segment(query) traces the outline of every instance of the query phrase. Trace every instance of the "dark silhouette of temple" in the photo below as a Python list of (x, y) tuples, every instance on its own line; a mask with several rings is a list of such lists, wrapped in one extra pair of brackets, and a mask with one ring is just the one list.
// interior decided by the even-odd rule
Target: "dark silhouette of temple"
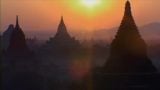
[[(150, 90), (159, 90), (160, 76), (156, 69), (147, 55), (147, 46), (145, 42), (142, 38), (135, 23), (132, 15), (130, 2), (127, 0), (125, 8), (124, 16), (116, 36), (111, 45), (110, 51), (110, 55), (104, 67), (95, 66), (93, 62), (95, 60), (99, 61), (105, 60), (108, 53), (108, 46), (95, 45), (90, 43), (86, 45), (82, 44), (68, 33), (68, 32), (62, 16), (59, 24), (58, 29), (54, 37), (47, 41), (48, 42), (41, 46), (34, 45), (35, 40), (25, 38), (25, 35), (20, 26), (18, 20), (18, 15), (16, 21), (16, 26), (10, 25), (8, 29), (3, 34), (3, 40), (5, 47), (5, 51), (0, 50), (0, 54), (3, 53), (2, 68), (2, 81), (4, 90), (130, 90), (140, 88)], [(77, 77), (81, 79), (73, 79)], [(1, 41), (1, 34), (0, 36), (0, 43)], [(29, 50), (34, 50), (34, 54), (32, 51)]]
[(105, 71), (111, 73), (111, 72), (116, 73), (127, 73), (142, 72), (140, 73), (147, 72), (155, 72), (156, 70), (154, 66), (152, 64), (151, 60), (148, 58), (147, 53), (147, 46), (145, 42), (142, 38), (138, 31), (138, 29), (133, 18), (131, 10), (131, 6), (129, 1), (126, 2), (126, 3), (124, 15), (120, 26), (116, 36), (115, 37), (111, 44), (110, 55), (108, 60), (105, 66)]
[(14, 29), (11, 34), (8, 47), (7, 50), (7, 55), (15, 57), (17, 56), (20, 57), (24, 57), (30, 55), (28, 54), (32, 54), (31, 53), (28, 47), (27, 46), (25, 38), (25, 35), (21, 28), (19, 24), (18, 17), (17, 15), (16, 20), (16, 25)]
[(6, 31), (5, 30), (2, 36), (3, 41), (2, 46), (3, 44), (3, 49), (6, 51), (9, 45), (12, 32), (14, 29), (14, 25), (12, 24), (11, 23)]
[(72, 38), (69, 34), (67, 30), (66, 26), (64, 22), (63, 17), (61, 17), (61, 20), (59, 25), (58, 28), (57, 32), (54, 37), (50, 39), (50, 44), (51, 42), (54, 46), (58, 47), (56, 46), (61, 47), (72, 47), (78, 44), (78, 43), (77, 39), (76, 41), (74, 37)]
[[(16, 23), (15, 27), (12, 24), (10, 27), (12, 31), (11, 34), (7, 34), (6, 32), (7, 40), (9, 40), (8, 47), (6, 51), (5, 50), (5, 54), (3, 57), (2, 64), (3, 62), (3, 67), (2, 67), (4, 70), (2, 74), (2, 80), (3, 84), (2, 88), (5, 90), (29, 90), (27, 89), (34, 90), (41, 90), (38, 88), (40, 88), (39, 82), (37, 78), (38, 76), (36, 73), (36, 69), (37, 61), (34, 54), (29, 48), (27, 45), (25, 35), (21, 28), (19, 24), (18, 17), (17, 15), (16, 19)], [(12, 28), (14, 27), (14, 29)], [(9, 35), (11, 36), (8, 36)]]
[(62, 16), (59, 24), (58, 29), (54, 37), (53, 38), (49, 38), (51, 39), (47, 42), (55, 48), (74, 48), (78, 46), (79, 44), (79, 43), (75, 38), (70, 36), (68, 32), (65, 24), (63, 18), (63, 16)]
[[(85, 78), (90, 78), (92, 78), (93, 88), (95, 90), (135, 90), (139, 89), (150, 90), (157, 90), (158, 87), (159, 89), (159, 82), (160, 78), (156, 68), (153, 65), (151, 61), (147, 55), (147, 46), (145, 42), (142, 38), (135, 23), (132, 15), (130, 2), (127, 0), (125, 7), (125, 10), (123, 18), (117, 34), (111, 44), (110, 49), (110, 54), (108, 58), (108, 61), (106, 62), (104, 67), (100, 68), (95, 68), (90, 76)], [(87, 82), (85, 79), (83, 83)]]

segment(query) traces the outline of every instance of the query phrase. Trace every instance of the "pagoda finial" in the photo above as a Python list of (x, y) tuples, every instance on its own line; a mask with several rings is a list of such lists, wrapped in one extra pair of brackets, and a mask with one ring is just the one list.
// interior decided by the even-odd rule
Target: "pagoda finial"
[(16, 17), (16, 27), (14, 28), (19, 28), (19, 23), (18, 14)]
[(61, 23), (64, 23), (63, 16), (61, 16)]
[[(63, 16), (61, 16), (60, 25), (59, 23), (58, 30), (67, 30), (66, 29), (66, 28), (63, 18)], [(62, 29), (62, 28), (63, 28), (64, 29)]]
[(131, 16), (132, 14), (131, 9), (131, 5), (129, 0), (126, 1), (125, 10), (125, 15), (127, 15)]

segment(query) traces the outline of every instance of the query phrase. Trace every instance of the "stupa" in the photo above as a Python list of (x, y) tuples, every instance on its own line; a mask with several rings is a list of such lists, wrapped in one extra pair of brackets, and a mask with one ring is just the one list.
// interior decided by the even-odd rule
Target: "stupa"
[(142, 73), (147, 72), (145, 73), (151, 72), (155, 72), (156, 70), (156, 69), (153, 65), (151, 61), (147, 55), (147, 46), (145, 42), (142, 38), (139, 32), (135, 22), (133, 18), (131, 10), (131, 6), (130, 1), (127, 0), (125, 7), (125, 10), (123, 18), (121, 24), (115, 37), (111, 44), (110, 52), (110, 56), (109, 56), (108, 60), (105, 65), (105, 72), (112, 73)]

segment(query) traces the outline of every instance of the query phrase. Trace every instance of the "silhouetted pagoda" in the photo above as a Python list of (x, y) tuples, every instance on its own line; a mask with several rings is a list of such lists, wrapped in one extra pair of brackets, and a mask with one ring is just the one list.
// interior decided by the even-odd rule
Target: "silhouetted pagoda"
[(124, 15), (120, 26), (116, 36), (115, 37), (115, 38), (111, 44), (110, 55), (108, 60), (105, 66), (105, 72), (112, 73), (133, 73), (137, 72), (141, 73), (146, 72), (155, 72), (156, 70), (154, 66), (152, 64), (151, 60), (148, 58), (147, 53), (147, 46), (145, 42), (141, 37), (141, 36), (138, 31), (138, 29), (136, 25), (132, 15), (130, 2), (127, 0), (126, 4), (125, 9)]
[(10, 35), (10, 40), (9, 45), (7, 50), (7, 54), (10, 56), (16, 56), (20, 57), (23, 56), (21, 57), (29, 55), (30, 51), (28, 47), (27, 46), (25, 38), (25, 35), (21, 28), (20, 28), (18, 20), (18, 15), (16, 18), (16, 25), (13, 31), (12, 32), (11, 37)]
[[(94, 69), (91, 77), (92, 77), (93, 86), (94, 90), (136, 90), (138, 89), (151, 90), (159, 88), (159, 83), (160, 79), (159, 74), (155, 71), (157, 71), (155, 67), (152, 64), (151, 60), (148, 58), (147, 53), (147, 45), (146, 45), (144, 40), (141, 37), (138, 31), (138, 29), (135, 23), (132, 15), (131, 10), (130, 2), (127, 0), (125, 8), (125, 11), (124, 16), (116, 36), (115, 35), (115, 39), (112, 41), (110, 49), (110, 55), (104, 67), (100, 68), (96, 68)], [(88, 79), (88, 81), (89, 83), (90, 79)], [(84, 80), (84, 82), (87, 82), (87, 81)]]
[(6, 31), (5, 30), (2, 36), (3, 41), (2, 39), (3, 42), (2, 45), (3, 43), (3, 49), (6, 50), (7, 50), (7, 49), (9, 45), (12, 32), (14, 29), (14, 25), (12, 24), (11, 23)]
[(66, 26), (64, 22), (63, 17), (61, 17), (60, 24), (59, 24), (57, 32), (53, 38), (50, 38), (49, 42), (53, 47), (58, 48), (73, 48), (79, 45), (79, 43), (76, 39), (75, 41), (75, 38), (70, 36), (67, 30)]

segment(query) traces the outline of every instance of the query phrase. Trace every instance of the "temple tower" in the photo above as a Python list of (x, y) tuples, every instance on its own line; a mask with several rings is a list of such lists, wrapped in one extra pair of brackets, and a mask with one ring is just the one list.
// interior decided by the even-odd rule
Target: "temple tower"
[(63, 16), (61, 16), (61, 19), (59, 24), (58, 27), (57, 31), (54, 37), (52, 38), (50, 38), (49, 43), (53, 45), (53, 47), (60, 48), (68, 48), (75, 47), (80, 43), (76, 40), (75, 39), (75, 38), (70, 36), (67, 30), (66, 26), (64, 22)]
[(9, 47), (8, 47), (7, 51), (10, 55), (15, 56), (24, 56), (28, 54), (29, 52), (29, 48), (27, 46), (25, 38), (25, 34), (24, 33), (20, 27), (18, 19), (18, 15), (16, 18), (16, 24), (14, 30), (12, 32), (10, 39)]
[(145, 42), (142, 38), (139, 32), (132, 15), (131, 6), (130, 2), (127, 0), (125, 7), (125, 10), (123, 18), (120, 26), (114, 40), (112, 41), (110, 51), (110, 55), (107, 62), (106, 61), (105, 67), (105, 71), (111, 73), (133, 73), (137, 72), (141, 73), (146, 72), (152, 72), (156, 71), (155, 67), (152, 64), (151, 60), (148, 58), (147, 53), (147, 46)]

